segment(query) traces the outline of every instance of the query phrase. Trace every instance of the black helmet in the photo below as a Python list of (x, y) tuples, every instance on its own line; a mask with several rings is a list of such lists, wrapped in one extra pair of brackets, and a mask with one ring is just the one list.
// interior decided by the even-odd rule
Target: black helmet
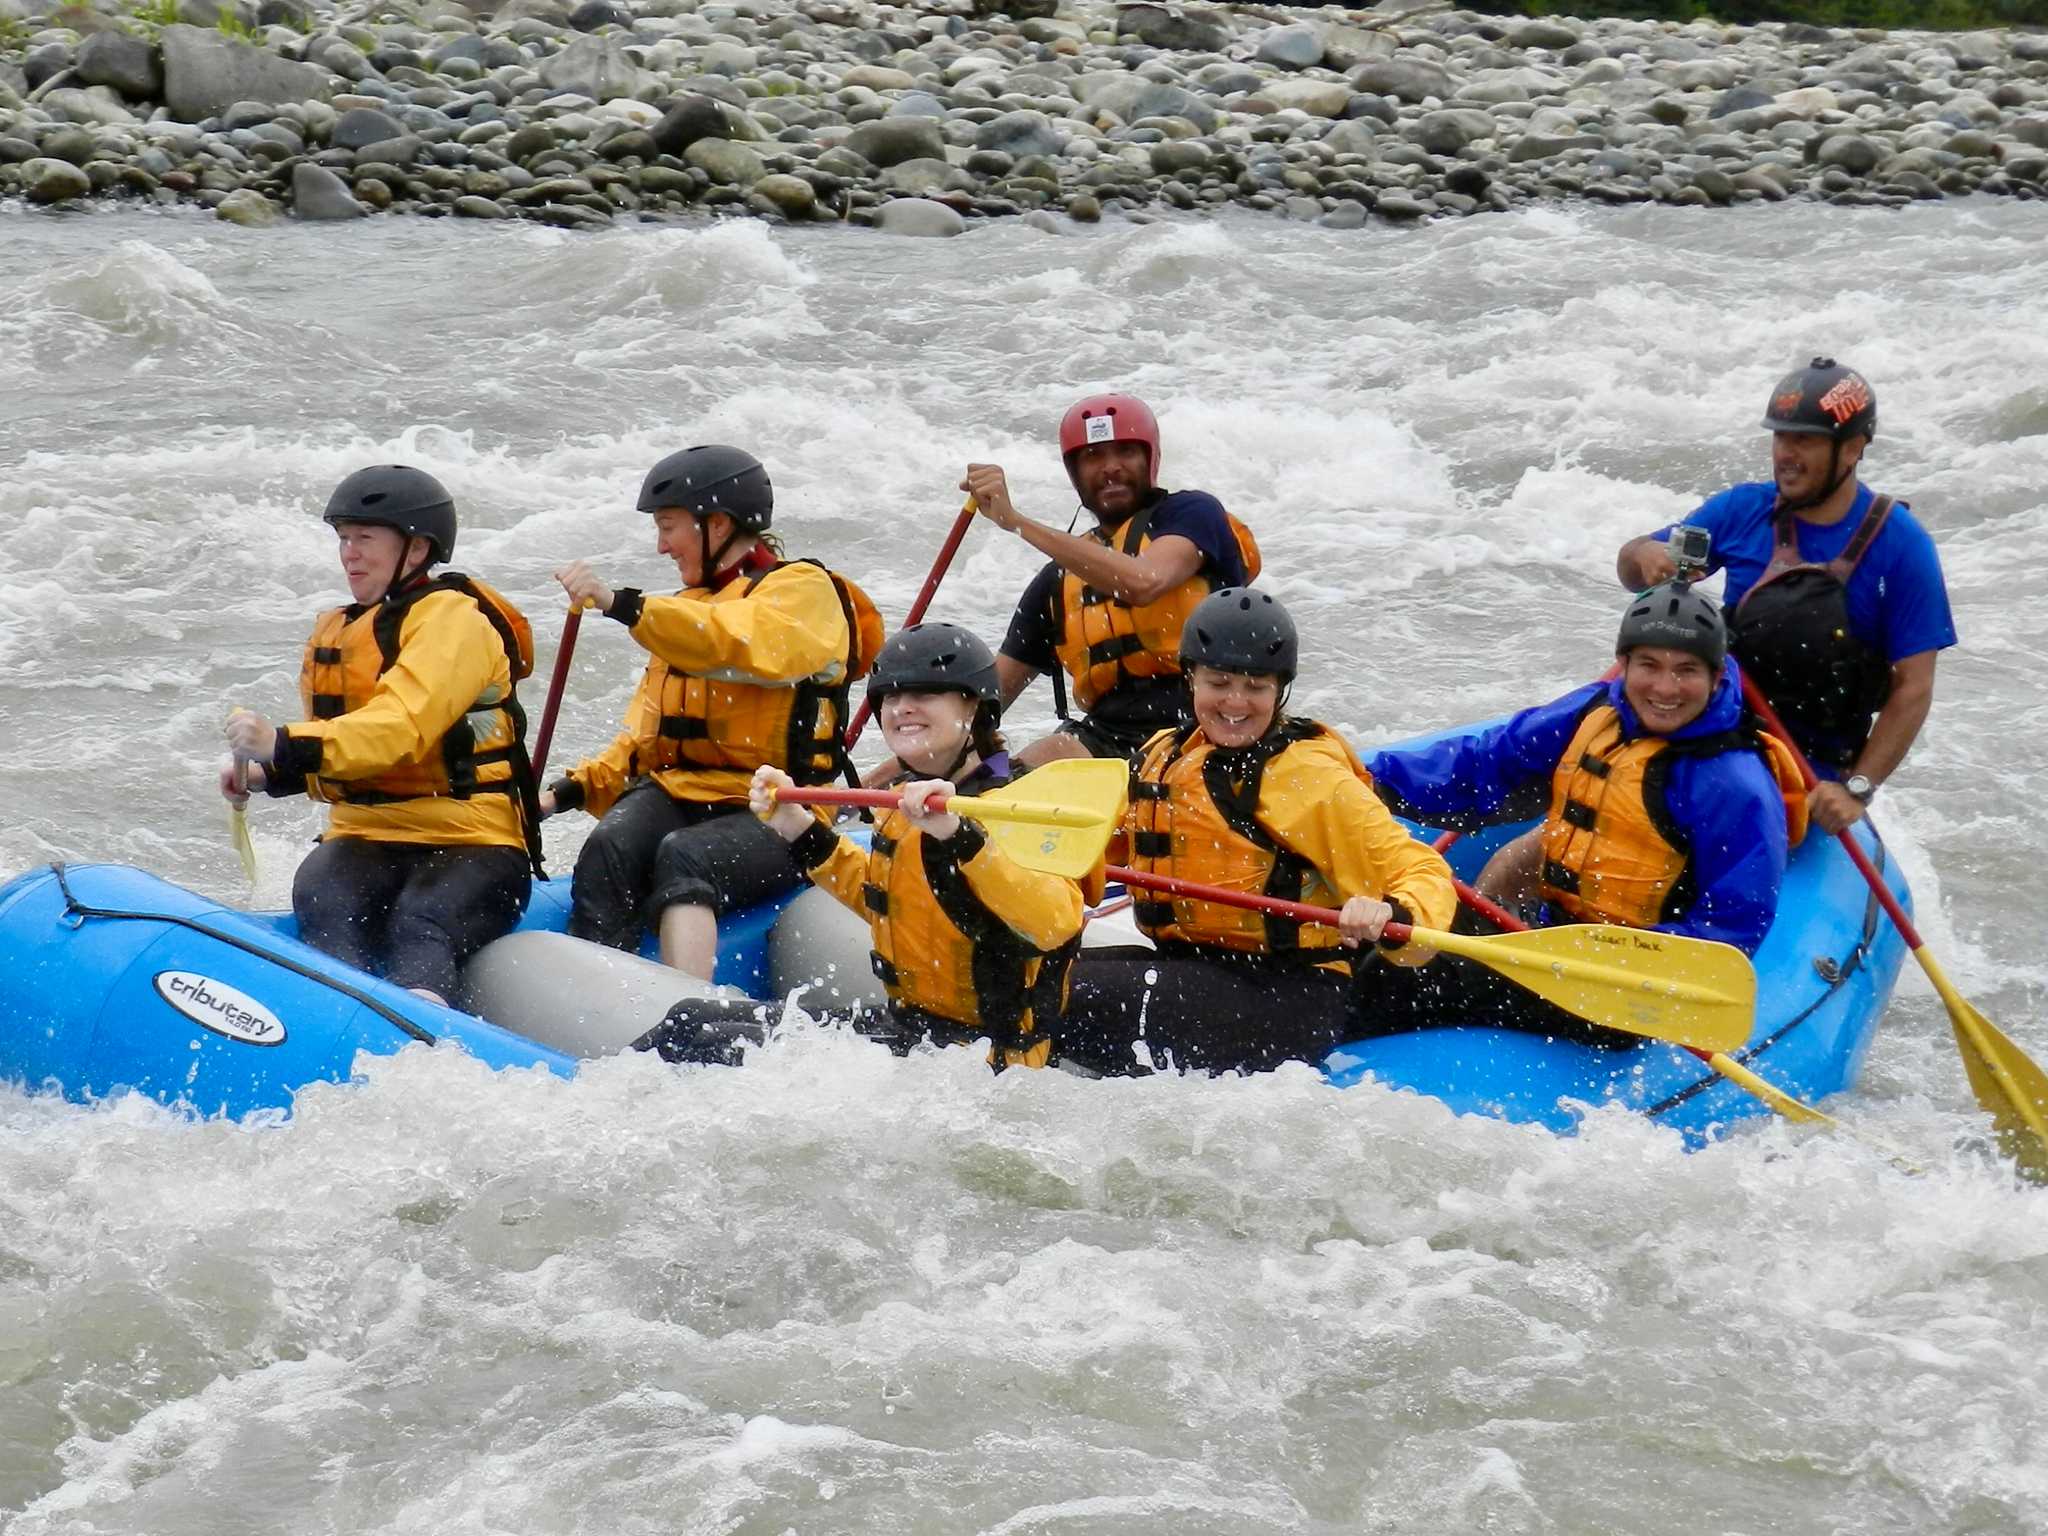
[(1857, 436), (1874, 440), (1876, 420), (1875, 394), (1863, 376), (1827, 357), (1815, 357), (1807, 367), (1788, 373), (1774, 388), (1761, 425), (1769, 431), (1828, 436), (1838, 443)]
[(1727, 631), (1719, 605), (1709, 596), (1685, 581), (1675, 580), (1636, 595), (1625, 612), (1615, 646), (1617, 656), (1644, 645), (1674, 649), (1697, 656), (1713, 668), (1720, 668), (1728, 650)]
[(331, 525), (349, 522), (389, 527), (405, 535), (424, 537), (433, 546), (429, 563), (442, 563), (453, 557), (457, 523), (452, 496), (438, 480), (423, 471), (405, 465), (377, 465), (355, 471), (340, 482), (331, 495), (322, 519)]
[(933, 689), (963, 692), (1000, 711), (1001, 698), (994, 655), (979, 637), (961, 626), (942, 621), (912, 624), (889, 639), (881, 649), (868, 676), (866, 692), (870, 706), (878, 706), (889, 693), (905, 689)]
[(1291, 682), (1298, 665), (1298, 636), (1294, 622), (1279, 602), (1266, 593), (1246, 587), (1226, 587), (1207, 596), (1194, 610), (1183, 628), (1178, 658), (1184, 671), (1199, 664), (1230, 672), (1272, 674)]
[(725, 445), (700, 445), (665, 456), (645, 476), (637, 504), (638, 510), (649, 513), (665, 508), (680, 508), (701, 519), (718, 510), (726, 513), (741, 530), (760, 534), (771, 526), (773, 499), (771, 481), (760, 461), (745, 451)]

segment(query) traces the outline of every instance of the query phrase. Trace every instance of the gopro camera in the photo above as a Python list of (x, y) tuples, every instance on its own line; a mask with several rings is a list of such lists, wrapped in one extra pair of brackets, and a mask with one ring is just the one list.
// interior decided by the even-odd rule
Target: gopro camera
[(1708, 565), (1711, 546), (1711, 535), (1708, 529), (1692, 525), (1680, 525), (1669, 535), (1668, 546), (1680, 579), (1691, 579), (1695, 573), (1704, 572)]

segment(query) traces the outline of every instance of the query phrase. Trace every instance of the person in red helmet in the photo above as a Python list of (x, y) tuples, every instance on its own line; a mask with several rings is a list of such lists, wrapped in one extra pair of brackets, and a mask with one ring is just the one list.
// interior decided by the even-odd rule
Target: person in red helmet
[[(1023, 768), (1066, 756), (1132, 757), (1151, 736), (1178, 723), (1181, 704), (1179, 644), (1183, 626), (1197, 604), (1213, 590), (1249, 584), (1261, 567), (1251, 532), (1207, 492), (1160, 488), (1160, 430), (1151, 409), (1130, 395), (1102, 394), (1079, 400), (1063, 416), (1058, 437), (1069, 478), (1096, 525), (1079, 535), (1027, 517), (1014, 507), (1001, 465), (972, 463), (960, 487), (973, 495), (982, 516), (1048, 556), (1049, 562), (1025, 590), (996, 659), (1003, 703), (1007, 708), (1040, 673), (1052, 676), (1061, 728), (1016, 755)], [(1069, 716), (1066, 697), (1069, 690), (1083, 715)]]
[[(1773, 704), (1823, 780), (1810, 799), (1813, 820), (1831, 835), (1853, 823), (1910, 750), (1931, 707), (1938, 652), (1958, 642), (1934, 540), (1908, 507), (1863, 485), (1857, 475), (1876, 428), (1877, 401), (1865, 377), (1831, 358), (1818, 357), (1782, 378), (1770, 395), (1761, 425), (1772, 434), (1772, 480), (1732, 487), (1709, 499), (1687, 519), (1687, 526), (1710, 536), (1708, 558), (1682, 573), (1692, 581), (1724, 569), (1732, 653)], [(1635, 591), (1681, 575), (1668, 528), (1626, 542), (1617, 556), (1617, 576)]]

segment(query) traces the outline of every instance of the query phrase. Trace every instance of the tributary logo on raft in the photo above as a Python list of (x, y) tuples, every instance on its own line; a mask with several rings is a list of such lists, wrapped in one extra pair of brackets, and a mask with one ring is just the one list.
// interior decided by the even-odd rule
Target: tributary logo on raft
[(208, 1030), (238, 1042), (261, 1046), (276, 1046), (286, 1039), (286, 1027), (258, 1001), (235, 988), (210, 977), (186, 971), (157, 972), (152, 982), (159, 996), (179, 1013)]

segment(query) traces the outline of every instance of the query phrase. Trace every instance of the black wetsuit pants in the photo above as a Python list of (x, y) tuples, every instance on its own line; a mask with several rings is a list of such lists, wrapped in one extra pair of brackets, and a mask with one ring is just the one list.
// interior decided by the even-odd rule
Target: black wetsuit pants
[(572, 907), (566, 930), (573, 936), (629, 951), (638, 949), (643, 931), (657, 929), (661, 913), (672, 905), (706, 906), (719, 916), (791, 894), (804, 880), (789, 854), (788, 844), (745, 806), (676, 800), (652, 780), (628, 790), (603, 817), (580, 851), (573, 876)]
[(1056, 1032), (1058, 1060), (1107, 1075), (1136, 1075), (1155, 1070), (1267, 1071), (1289, 1060), (1315, 1062), (1348, 1037), (1347, 980), (1341, 973), (1214, 957), (1209, 953), (1128, 947), (1083, 948), (1071, 971), (1068, 1003)]
[(531, 895), (531, 864), (524, 848), (426, 845), (337, 837), (322, 841), (300, 865), (294, 878), (293, 907), (302, 939), (320, 950), (404, 987), (426, 989), (451, 1002), (458, 998), (459, 966), (480, 947), (512, 930), (525, 910)]
[(1640, 1043), (1637, 1036), (1596, 1026), (1552, 1004), (1476, 961), (1441, 953), (1423, 967), (1406, 967), (1377, 962), (1361, 967), (1350, 996), (1354, 1015), (1347, 1038), (1360, 1039), (1423, 1029), (1472, 1025), (1515, 1029), (1614, 1050)]
[[(739, 1065), (746, 1045), (761, 1043), (770, 1028), (783, 1017), (783, 1003), (684, 998), (672, 1007), (661, 1024), (633, 1043), (633, 1049), (655, 1052), (670, 1062), (690, 1064)], [(974, 1037), (970, 1031), (942, 1026), (934, 1032), (916, 1020), (901, 1018), (885, 1006), (857, 1005), (827, 1009), (805, 1008), (806, 1013), (822, 1023), (844, 1026), (886, 1044), (900, 1056), (928, 1037), (950, 1044)]]

